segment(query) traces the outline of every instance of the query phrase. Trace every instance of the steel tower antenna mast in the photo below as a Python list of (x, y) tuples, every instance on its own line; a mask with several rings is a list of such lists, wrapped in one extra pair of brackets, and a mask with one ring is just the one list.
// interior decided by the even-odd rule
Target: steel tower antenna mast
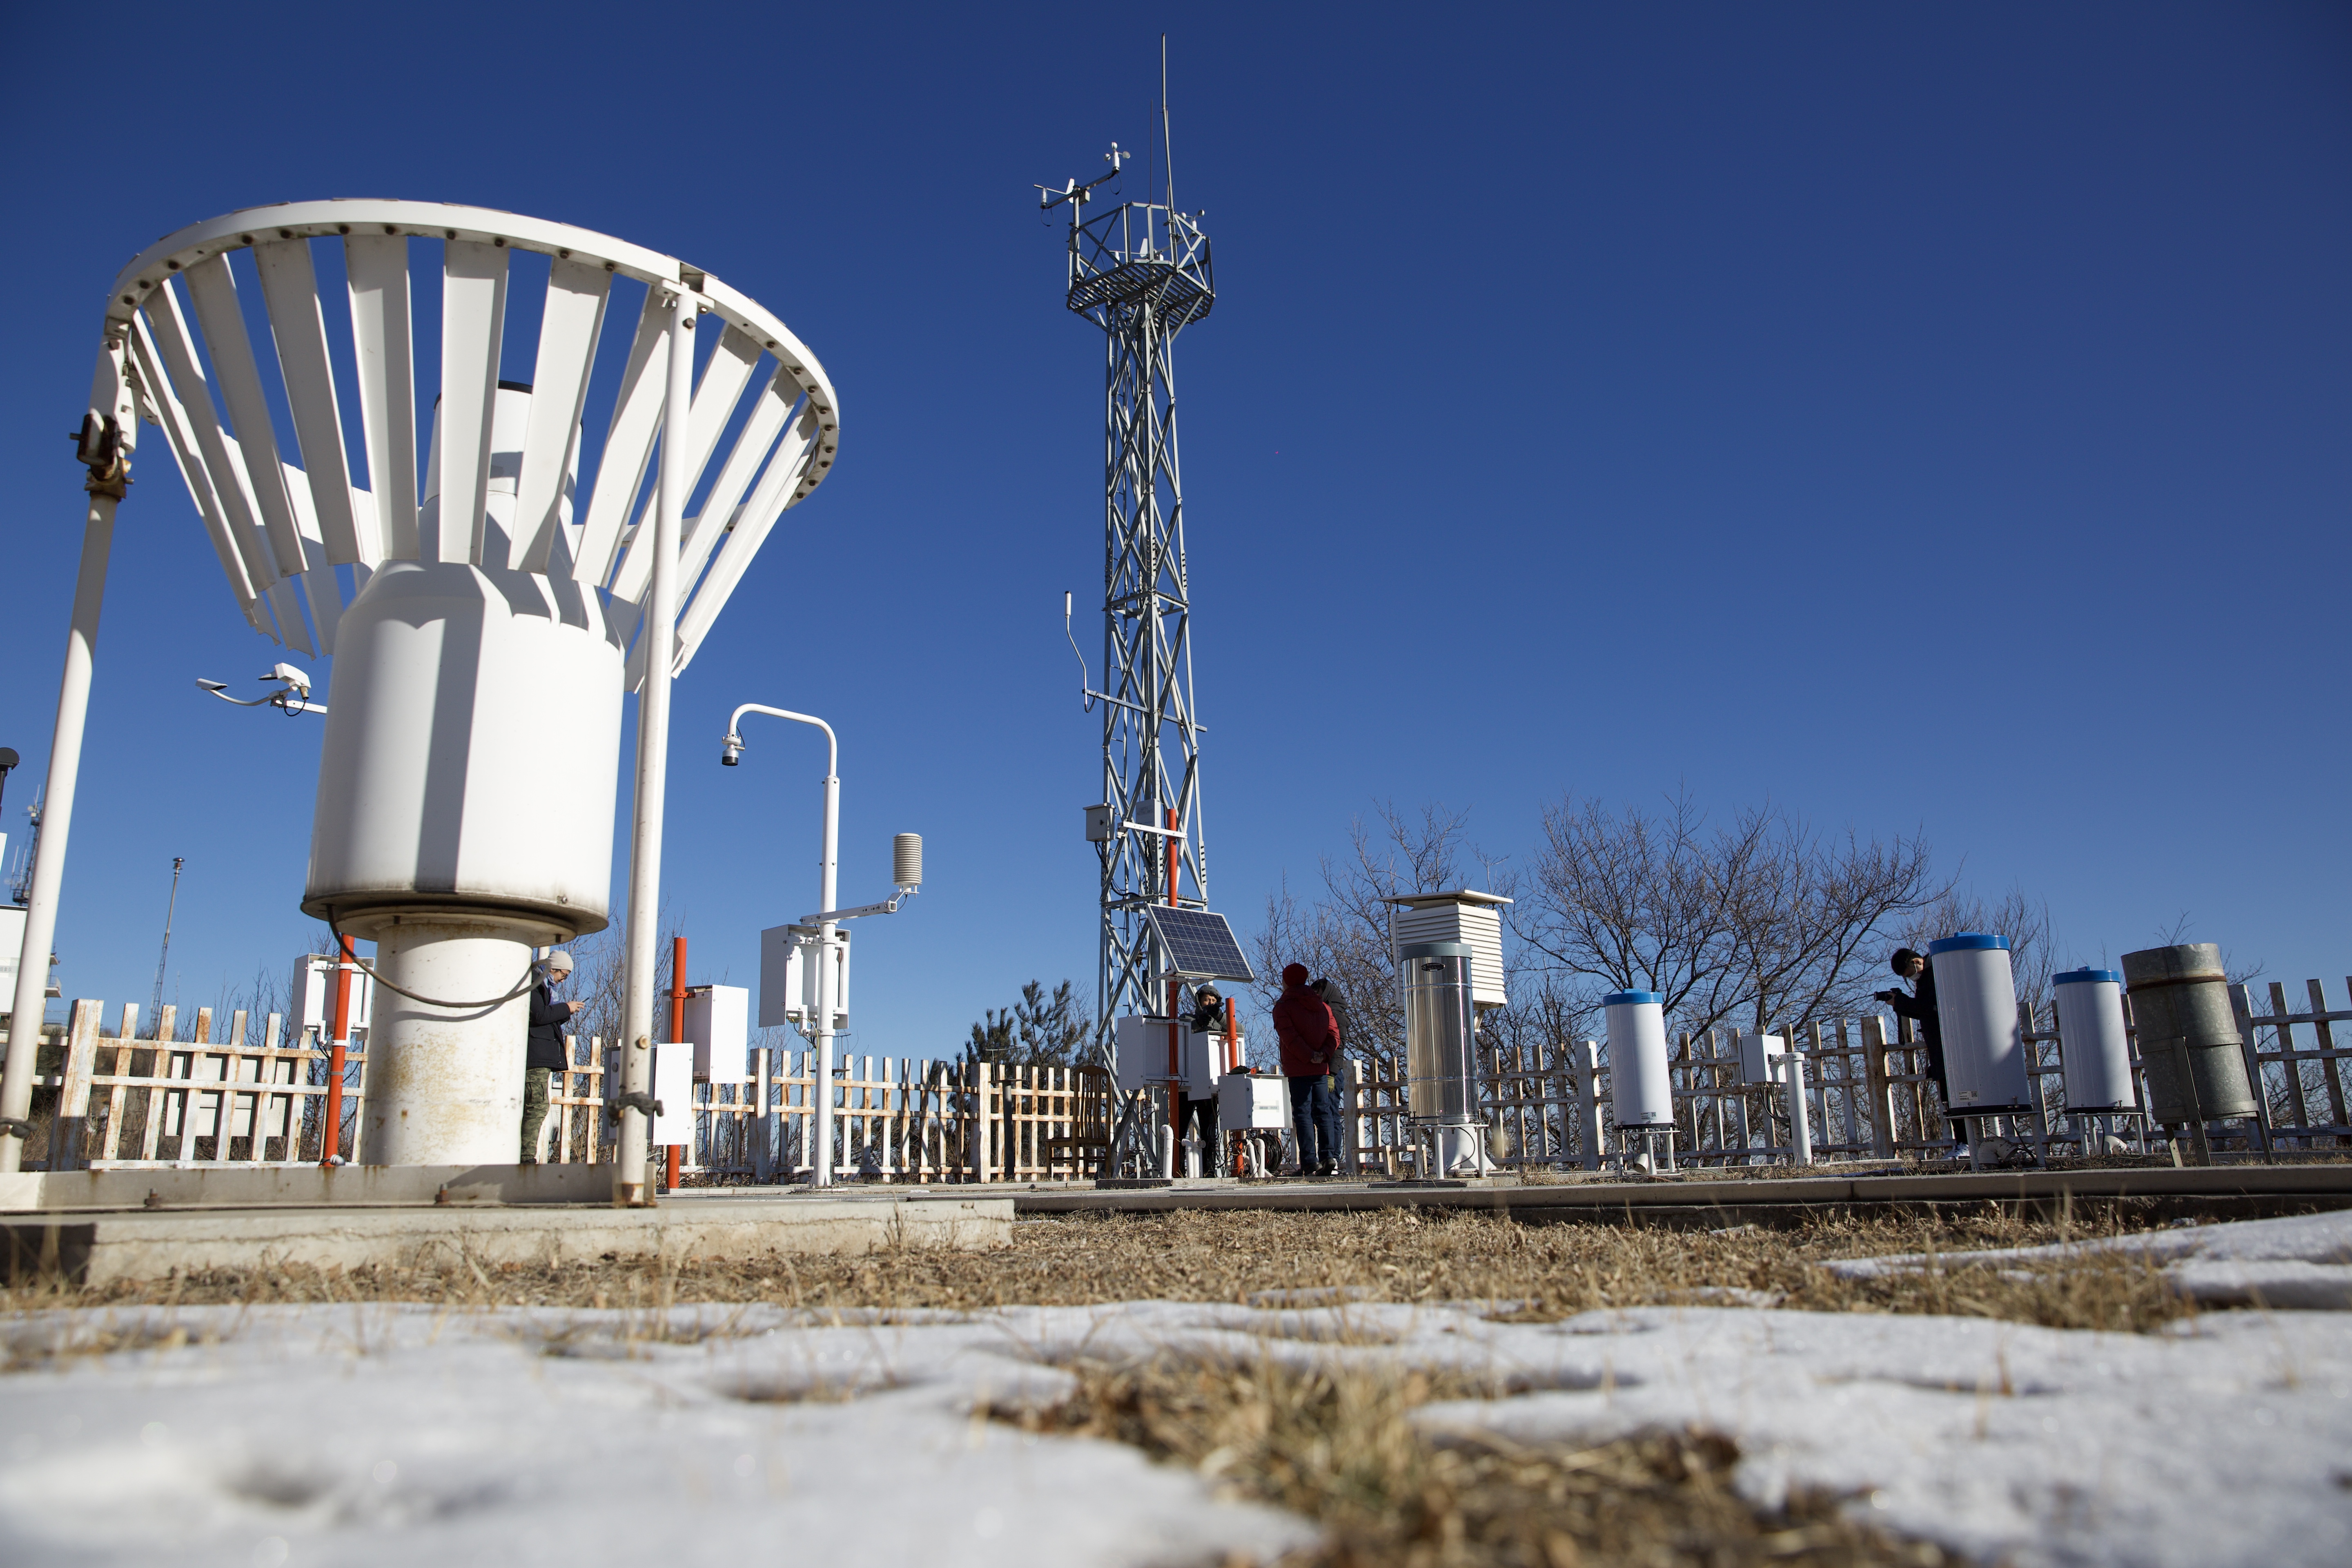
[(1102, 710), (1102, 806), (1089, 812), (1087, 829), (1100, 857), (1100, 945), (1096, 1053), (1104, 1065), (1113, 1065), (1113, 1019), (1121, 1015), (1173, 1013), (1173, 987), (1155, 969), (1154, 941), (1142, 910), (1152, 903), (1207, 907), (1206, 861), (1201, 807), (1200, 733), (1193, 697), (1190, 613), (1171, 344), (1181, 329), (1209, 314), (1214, 300), (1210, 246), (1196, 214), (1173, 209), (1171, 179), (1160, 201), (1127, 201), (1088, 216), (1099, 186), (1114, 180), (1133, 153), (1112, 145), (1108, 171), (1090, 182), (1041, 189), (1041, 211), (1068, 208), (1068, 308), (1104, 330), (1107, 345), (1103, 684), (1085, 698)]

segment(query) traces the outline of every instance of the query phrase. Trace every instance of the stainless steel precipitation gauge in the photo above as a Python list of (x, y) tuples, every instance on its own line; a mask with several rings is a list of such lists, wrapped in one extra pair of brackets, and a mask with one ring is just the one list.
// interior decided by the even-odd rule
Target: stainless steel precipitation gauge
[[(817, 360), (768, 309), (681, 260), (585, 229), (481, 208), (409, 201), (340, 199), (249, 209), (177, 231), (142, 252), (114, 281), (76, 458), (89, 471), (87, 529), (23, 951), (47, 954), (55, 921), (109, 547), (142, 422), (161, 430), (240, 613), (254, 628), (299, 654), (333, 656), (304, 911), (375, 942), (382, 983), (360, 1159), (377, 1163), (499, 1163), (517, 1159), (530, 950), (606, 927), (623, 692), (640, 693), (625, 1022), (625, 1113), (615, 1199), (641, 1203), (670, 679), (687, 667), (779, 517), (822, 484), (837, 455), (839, 403)], [(26, 1115), (37, 1030), (16, 1030), (0, 1093), (0, 1120)], [(40, 963), (19, 972), (17, 1016), (39, 1016), (38, 978)], [(0, 1129), (0, 1171), (16, 1168), (22, 1142)], [(289, 682), (272, 705), (306, 701)]]

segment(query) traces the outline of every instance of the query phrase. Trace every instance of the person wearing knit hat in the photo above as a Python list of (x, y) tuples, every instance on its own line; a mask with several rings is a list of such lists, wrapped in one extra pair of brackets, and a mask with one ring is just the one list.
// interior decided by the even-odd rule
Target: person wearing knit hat
[(1273, 1009), (1283, 1071), (1288, 1084), (1301, 1176), (1328, 1176), (1337, 1173), (1339, 1131), (1337, 1099), (1329, 1085), (1339, 1052), (1339, 1033), (1329, 1006), (1308, 984), (1309, 970), (1295, 962), (1283, 969), (1284, 992)]
[(569, 1068), (568, 1050), (561, 1033), (562, 1027), (584, 1009), (579, 1002), (555, 1002), (551, 992), (569, 979), (575, 965), (571, 955), (561, 948), (551, 951), (543, 962), (544, 977), (530, 994), (520, 1163), (537, 1164), (537, 1146), (550, 1104), (550, 1088), (552, 1073)]

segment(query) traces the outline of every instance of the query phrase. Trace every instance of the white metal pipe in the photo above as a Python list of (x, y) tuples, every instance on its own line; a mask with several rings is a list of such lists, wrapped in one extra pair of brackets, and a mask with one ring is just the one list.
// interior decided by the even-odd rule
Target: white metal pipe
[[(76, 792), (94, 659), (118, 498), (93, 489), (86, 491), (85, 530), (43, 798), (41, 828), (28, 892), (5, 1066), (0, 1066), (0, 1118), (20, 1126), (29, 1116), (32, 1083), (46, 1007), (48, 970)], [(94, 370), (89, 408), (92, 416), (114, 419), (125, 468), (137, 438), (138, 422), (125, 375), (126, 334), (110, 328)], [(0, 1130), (0, 1174), (20, 1170), (25, 1140), (11, 1131)]]
[[(0, 1069), (0, 1117), (21, 1123), (29, 1115), (32, 1083), (41, 1030), (63, 869), (72, 816), (94, 658), (117, 502), (112, 496), (91, 494), (89, 498), (85, 531), (42, 805), (42, 817), (23, 931), (5, 1069)], [(0, 1132), (0, 1173), (20, 1170), (24, 1142), (12, 1132)]]
[[(836, 921), (825, 921), (820, 928), (816, 1035), (819, 1056), (818, 1138), (814, 1178), (818, 1186), (831, 1185), (835, 1124), (835, 1023), (837, 990)], [(820, 910), (836, 910), (839, 785), (836, 747), (832, 766), (824, 783), (824, 811), (821, 872)]]
[(1806, 1079), (1805, 1059), (1801, 1052), (1794, 1048), (1792, 1037), (1790, 1048), (1784, 1058), (1789, 1110), (1791, 1130), (1793, 1163), (1800, 1165), (1813, 1164)]
[[(672, 299), (652, 561), (640, 636), (647, 651), (639, 695), (637, 773), (632, 846), (627, 961), (623, 1031), (624, 1093), (643, 1095), (651, 1089), (661, 844), (665, 803), (670, 686), (676, 629), (676, 571), (682, 517), (688, 480), (695, 304), (680, 294)], [(620, 1152), (614, 1167), (614, 1203), (631, 1207), (647, 1204), (648, 1120), (634, 1107), (622, 1113)]]

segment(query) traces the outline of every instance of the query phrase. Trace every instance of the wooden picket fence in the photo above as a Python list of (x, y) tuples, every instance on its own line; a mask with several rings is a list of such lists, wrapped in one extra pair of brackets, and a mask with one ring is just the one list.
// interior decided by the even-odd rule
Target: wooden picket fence
[[(837, 1060), (834, 1083), (835, 1171), (838, 1176), (925, 1184), (1040, 1181), (1101, 1173), (1108, 1152), (1111, 1099), (1109, 1076), (1099, 1069), (858, 1056)], [(758, 1052), (763, 1068), (744, 1085), (696, 1085), (695, 1141), (681, 1171), (717, 1183), (772, 1181), (808, 1172), (813, 1163), (817, 1118), (817, 1074), (814, 1051)]]
[[(234, 1012), (224, 1037), (215, 1040), (212, 1009), (197, 1009), (189, 1039), (178, 1039), (178, 1009), (163, 1007), (152, 1036), (142, 1037), (137, 1005), (124, 1005), (114, 1034), (102, 1033), (103, 1002), (79, 999), (71, 1005), (58, 1069), (35, 1079), (59, 1095), (47, 1139), (27, 1150), (27, 1168), (72, 1169), (307, 1163), (319, 1162), (331, 1056), (310, 1028), (289, 1039), (283, 1016), (269, 1013), (253, 1041), (246, 1012)], [(1108, 1075), (1097, 1069), (856, 1057), (837, 1063), (835, 1079), (835, 1171), (892, 1182), (960, 1183), (1038, 1180), (1099, 1173), (1107, 1158), (1111, 1100)], [(760, 1073), (744, 1085), (696, 1083), (682, 1174), (712, 1183), (788, 1180), (810, 1168), (818, 1108), (815, 1053), (760, 1051)], [(570, 1065), (551, 1079), (542, 1157), (553, 1163), (605, 1163), (614, 1157), (618, 1122), (606, 1112), (606, 1086), (617, 1080), (616, 1049), (595, 1037), (567, 1039)], [(364, 1035), (347, 1052), (341, 1124), (333, 1149), (352, 1160), (366, 1092)]]
[[(124, 1004), (115, 1035), (101, 1034), (102, 1002), (77, 999), (69, 1010), (59, 1071), (37, 1078), (37, 1084), (58, 1089), (58, 1108), (46, 1142), (26, 1163), (51, 1170), (302, 1163), (318, 1161), (331, 1057), (308, 1029), (289, 1041), (281, 1015), (267, 1014), (258, 1042), (247, 1042), (248, 1013), (233, 1011), (225, 1037), (215, 1040), (213, 1009), (198, 1008), (189, 1039), (178, 1039), (178, 1009), (161, 1007), (152, 1036), (139, 1037), (139, 1006)], [(343, 1107), (346, 1137), (356, 1127), (364, 1092), (356, 1056), (348, 1066)]]
[[(163, 1007), (152, 1036), (139, 1036), (139, 1007), (125, 1004), (114, 1034), (101, 1033), (102, 1002), (72, 1003), (58, 1070), (36, 1079), (59, 1095), (47, 1141), (27, 1149), (27, 1166), (52, 1169), (311, 1163), (320, 1160), (330, 1057), (311, 1029), (289, 1037), (282, 1016), (267, 1014), (254, 1040), (247, 1013), (236, 1011), (216, 1040), (213, 1010), (200, 1007), (184, 1041), (177, 1008)], [(857, 1056), (836, 1064), (834, 1167), (839, 1175), (918, 1183), (1029, 1182), (1105, 1173), (1113, 1110), (1109, 1076), (1099, 1070)], [(1873, 1016), (1808, 1026), (1790, 1045), (1804, 1060), (1811, 1155), (1878, 1159), (1948, 1150), (1955, 1137), (1927, 1086), (1924, 1049), (1908, 1022)], [(2261, 1012), (2246, 986), (2231, 988), (2251, 1077), (2261, 1085), (2262, 1120), (2211, 1128), (2215, 1147), (2287, 1152), (2352, 1148), (2345, 1058), (2334, 1028), (2352, 1022), (2352, 1008), (2330, 1008), (2320, 981), (2308, 980), (2297, 1011), (2284, 983), (2270, 983)], [(1507, 1166), (1595, 1168), (1613, 1148), (1605, 1051), (1584, 1039), (1518, 1047), (1482, 1047), (1482, 1093)], [(682, 1173), (712, 1184), (787, 1181), (811, 1167), (818, 1100), (814, 1051), (760, 1051), (751, 1082), (697, 1086)], [(1791, 1158), (1786, 1088), (1740, 1083), (1736, 1036), (1719, 1031), (1676, 1038), (1670, 1056), (1680, 1162), (1706, 1164), (1770, 1163)], [(572, 1064), (552, 1083), (544, 1158), (562, 1163), (611, 1161), (617, 1131), (605, 1100), (618, 1069), (613, 1047), (595, 1038), (568, 1041)], [(1350, 1060), (1342, 1065), (1343, 1156), (1355, 1172), (1407, 1173), (1420, 1156), (1397, 1075)], [(2053, 1143), (2095, 1152), (2109, 1135), (2137, 1136), (2135, 1119), (2068, 1115), (2063, 1109), (2063, 1041), (2020, 1007), (2029, 1069)], [(349, 1051), (337, 1151), (352, 1159), (365, 1094), (364, 1036)]]

